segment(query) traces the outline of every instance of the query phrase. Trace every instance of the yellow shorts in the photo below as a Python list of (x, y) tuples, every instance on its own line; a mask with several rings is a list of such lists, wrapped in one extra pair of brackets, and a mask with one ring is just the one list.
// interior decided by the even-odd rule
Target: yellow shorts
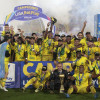
[(87, 87), (80, 86), (76, 86), (77, 88), (77, 93), (82, 93), (80, 94), (89, 93), (87, 91)]
[(42, 83), (41, 83), (34, 77), (32, 81), (34, 82), (32, 83), (35, 88), (39, 88), (41, 85), (43, 88), (44, 84)]
[(8, 66), (9, 62), (5, 62), (5, 72), (8, 73)]
[(41, 86), (41, 83), (38, 81), (37, 80), (35, 84), (32, 85), (36, 88), (40, 88), (38, 87)]
[(53, 55), (43, 55), (42, 57), (42, 61), (53, 61)]

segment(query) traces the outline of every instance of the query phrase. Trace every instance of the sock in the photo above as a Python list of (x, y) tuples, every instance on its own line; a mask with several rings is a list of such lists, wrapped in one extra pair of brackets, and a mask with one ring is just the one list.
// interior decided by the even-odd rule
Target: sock
[(2, 79), (1, 82), (1, 86), (4, 87), (5, 87), (6, 79)]
[(68, 89), (68, 93), (69, 95), (73, 93), (73, 87), (71, 87)]
[(95, 94), (96, 92), (95, 88), (92, 86), (90, 88), (91, 93)]

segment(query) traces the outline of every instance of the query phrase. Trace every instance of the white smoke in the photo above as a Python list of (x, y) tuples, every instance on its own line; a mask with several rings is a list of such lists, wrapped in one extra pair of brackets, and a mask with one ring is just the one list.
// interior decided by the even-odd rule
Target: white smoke
[[(89, 31), (93, 34), (94, 30), (94, 15), (99, 14), (100, 12), (100, 0), (0, 0), (0, 24), (3, 24), (6, 16), (10, 13), (13, 12), (15, 6), (23, 5), (27, 4), (25, 5), (30, 5), (35, 4), (33, 5), (38, 6), (42, 8), (44, 13), (48, 15), (48, 16), (52, 16), (58, 19), (56, 20), (61, 24), (65, 24), (69, 26), (69, 31), (75, 33), (77, 33), (79, 30), (80, 32), (83, 25), (83, 23), (86, 19), (87, 21), (87, 25), (85, 30), (86, 31), (84, 32)], [(15, 22), (14, 21), (10, 23), (12, 24), (14, 23), (15, 27), (19, 25), (23, 24), (23, 22)]]

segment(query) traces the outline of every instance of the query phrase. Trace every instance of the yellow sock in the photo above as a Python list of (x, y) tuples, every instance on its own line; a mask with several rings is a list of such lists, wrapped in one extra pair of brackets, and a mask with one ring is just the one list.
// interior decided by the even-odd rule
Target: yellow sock
[(98, 88), (100, 88), (100, 83), (98, 83)]
[(68, 93), (69, 95), (73, 93), (73, 87), (71, 87), (68, 89)]
[(2, 87), (5, 87), (6, 79), (2, 79), (1, 82)]
[(100, 88), (100, 79), (98, 79), (98, 88)]
[(95, 88), (93, 87), (95, 86), (91, 86), (90, 89), (91, 93), (95, 94), (96, 92)]

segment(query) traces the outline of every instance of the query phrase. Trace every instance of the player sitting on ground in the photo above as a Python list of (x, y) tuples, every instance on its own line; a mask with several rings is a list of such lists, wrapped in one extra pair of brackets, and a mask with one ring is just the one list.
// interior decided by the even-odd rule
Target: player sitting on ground
[(92, 92), (90, 93), (94, 94), (95, 99), (97, 96), (95, 88), (91, 85), (88, 85), (88, 80), (90, 77), (95, 78), (99, 76), (100, 76), (100, 74), (96, 75), (92, 75), (89, 73), (84, 73), (84, 65), (80, 65), (79, 69), (79, 73), (74, 74), (74, 75), (69, 77), (69, 79), (74, 80), (76, 80), (75, 84), (76, 82), (76, 85), (71, 85), (69, 89), (68, 90), (67, 95), (66, 93), (66, 97), (71, 97), (69, 95), (73, 93), (74, 90), (76, 93), (85, 93)]
[(34, 73), (32, 72), (29, 76), (29, 77), (34, 76), (36, 77), (34, 77), (28, 81), (24, 87), (23, 86), (23, 90), (24, 90), (29, 86), (32, 84), (36, 89), (35, 92), (39, 92), (38, 91), (43, 89), (46, 83), (49, 79), (50, 75), (50, 73), (51, 72), (47, 71), (47, 66), (43, 66), (42, 69), (41, 69)]

